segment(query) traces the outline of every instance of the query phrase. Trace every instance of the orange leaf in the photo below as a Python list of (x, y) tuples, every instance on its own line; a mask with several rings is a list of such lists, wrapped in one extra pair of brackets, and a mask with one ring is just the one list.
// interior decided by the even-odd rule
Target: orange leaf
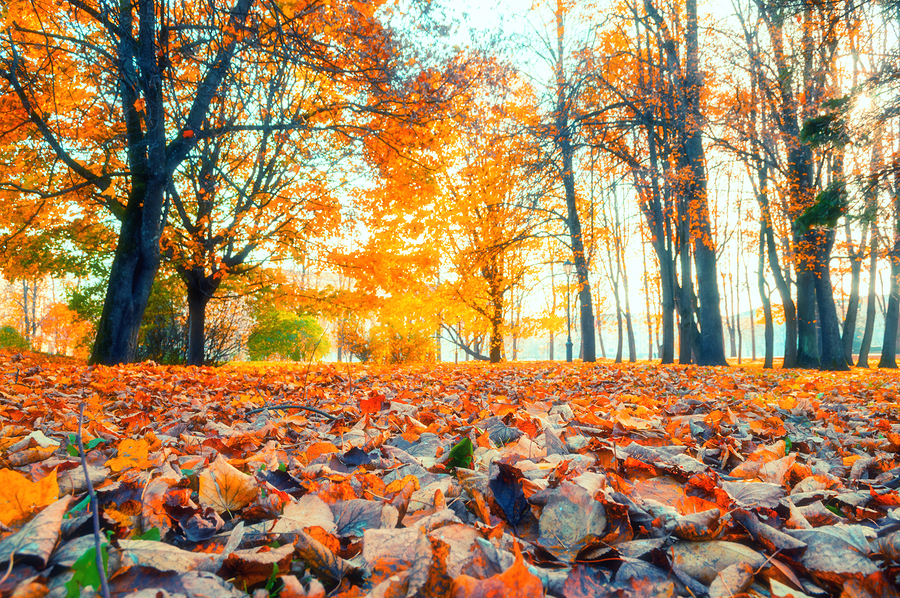
[(59, 493), (56, 470), (52, 472), (37, 482), (32, 482), (20, 473), (9, 469), (1, 469), (0, 474), (0, 522), (7, 526), (23, 523), (30, 518), (32, 514), (57, 500)]
[(340, 451), (335, 445), (329, 442), (317, 442), (310, 445), (306, 452), (308, 462), (311, 462), (320, 456), (324, 454), (336, 453)]
[(142, 439), (137, 440), (129, 439), (125, 439), (119, 444), (117, 457), (109, 460), (104, 464), (114, 472), (119, 472), (130, 467), (141, 468), (147, 467), (151, 463), (148, 459), (149, 450), (149, 446), (146, 440)]
[(199, 501), (201, 505), (213, 507), (219, 513), (230, 511), (239, 510), (251, 503), (257, 496), (258, 488), (254, 478), (239, 471), (219, 455), (215, 461), (199, 475)]
[(495, 403), (490, 404), (490, 409), (493, 414), (501, 417), (517, 411), (518, 407), (514, 405)]
[(384, 401), (384, 396), (376, 394), (370, 397), (364, 398), (360, 400), (360, 409), (363, 414), (370, 414), (378, 412), (381, 408)]
[(518, 545), (514, 544), (516, 560), (512, 566), (504, 572), (482, 580), (477, 579), (464, 574), (455, 578), (453, 582), (453, 597), (458, 598), (472, 598), (510, 596), (518, 598), (538, 598), (544, 595), (542, 583), (539, 578), (530, 572), (524, 564), (522, 555)]

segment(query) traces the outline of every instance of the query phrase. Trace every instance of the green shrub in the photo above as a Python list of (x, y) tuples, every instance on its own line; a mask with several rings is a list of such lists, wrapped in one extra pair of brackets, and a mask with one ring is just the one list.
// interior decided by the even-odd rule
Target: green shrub
[(23, 350), (28, 349), (28, 343), (20, 333), (16, 329), (11, 326), (0, 327), (0, 348), (6, 348), (19, 349)]
[(314, 317), (307, 315), (302, 316), (283, 310), (270, 310), (260, 315), (248, 339), (247, 347), (251, 361), (256, 361), (272, 359), (281, 359), (295, 361), (307, 361), (327, 354), (329, 347), (321, 326)]

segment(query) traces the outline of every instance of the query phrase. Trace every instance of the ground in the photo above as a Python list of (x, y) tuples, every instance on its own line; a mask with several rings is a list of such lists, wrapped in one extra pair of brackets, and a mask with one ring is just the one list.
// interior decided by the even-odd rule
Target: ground
[[(856, 370), (847, 374), (734, 368), (559, 363), (473, 364), (371, 368), (341, 365), (241, 364), (214, 369), (163, 367), (149, 363), (108, 369), (40, 355), (0, 352), (0, 449), (1, 595), (89, 596), (101, 586), (94, 543), (103, 544), (111, 596), (398, 596), (615, 596), (625, 598), (688, 596), (895, 597), (900, 551), (900, 486), (897, 376), (894, 372)], [(99, 505), (98, 532), (94, 531), (79, 439)]]

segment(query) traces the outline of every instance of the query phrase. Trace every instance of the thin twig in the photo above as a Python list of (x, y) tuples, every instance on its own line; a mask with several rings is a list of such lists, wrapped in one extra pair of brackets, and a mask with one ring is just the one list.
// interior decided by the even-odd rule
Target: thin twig
[(315, 356), (315, 354), (323, 339), (324, 339), (325, 332), (324, 329), (322, 334), (313, 348), (310, 354), (309, 358), (307, 362), (307, 366), (304, 378), (303, 389), (304, 387), (302, 400), (305, 402), (306, 400), (308, 389), (307, 382), (311, 367), (311, 363)]
[(295, 404), (283, 404), (279, 405), (272, 405), (250, 410), (245, 413), (245, 416), (247, 416), (269, 410), (277, 410), (300, 409), (309, 411), (323, 416), (331, 420), (336, 420), (340, 418), (330, 414), (321, 410), (303, 405)]
[(92, 513), (96, 560), (96, 565), (98, 570), (101, 586), (101, 593), (104, 598), (110, 598), (110, 594), (102, 554), (99, 521), (98, 505), (95, 492), (89, 476), (85, 450), (83, 444), (82, 427), (85, 404), (83, 402), (80, 407), (78, 427), (77, 441), (88, 492), (90, 497), (90, 505)]

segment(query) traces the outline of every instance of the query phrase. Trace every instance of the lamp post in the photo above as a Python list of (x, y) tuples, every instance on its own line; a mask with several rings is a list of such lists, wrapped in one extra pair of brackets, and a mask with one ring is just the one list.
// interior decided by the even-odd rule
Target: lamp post
[(572, 362), (573, 358), (573, 345), (571, 337), (570, 297), (570, 278), (574, 265), (568, 258), (563, 265), (564, 272), (567, 280), (567, 292), (566, 296), (567, 302), (566, 306), (567, 324), (566, 360), (568, 362)]

